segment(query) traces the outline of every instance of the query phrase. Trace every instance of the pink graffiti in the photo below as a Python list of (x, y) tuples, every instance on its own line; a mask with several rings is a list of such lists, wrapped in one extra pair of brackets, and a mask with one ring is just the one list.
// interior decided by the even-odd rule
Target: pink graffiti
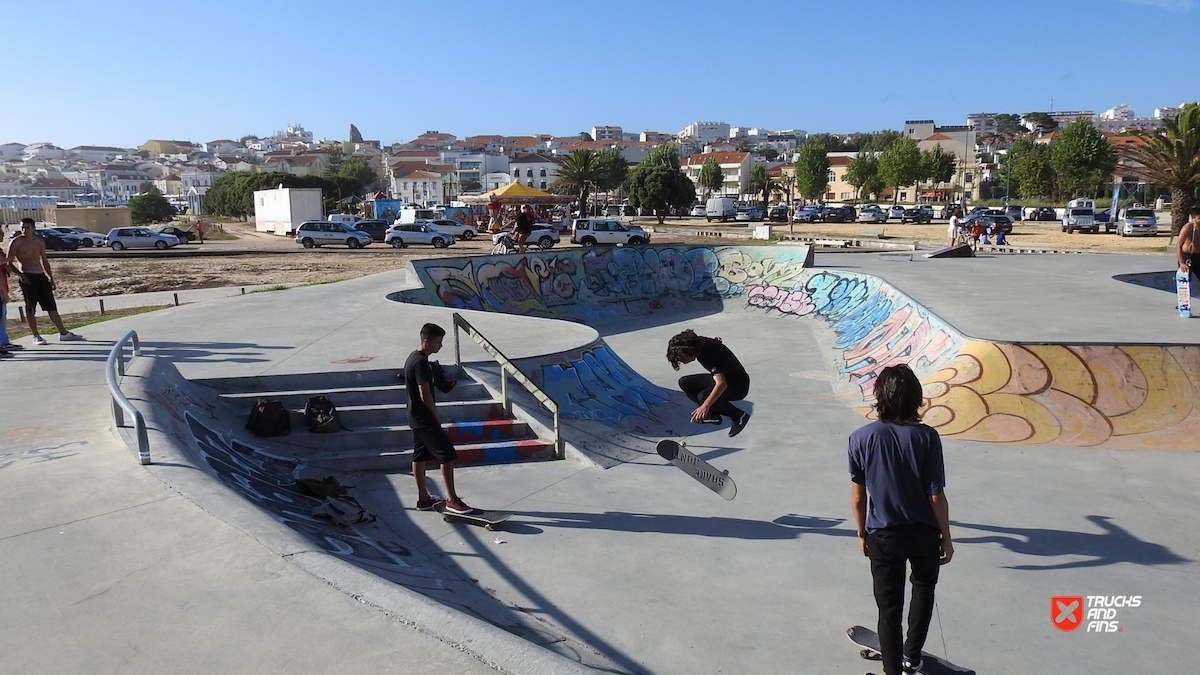
[(811, 313), (816, 309), (808, 292), (803, 289), (792, 291), (774, 286), (755, 286), (748, 290), (747, 301), (752, 306), (777, 310), (781, 312), (798, 316), (803, 316)]

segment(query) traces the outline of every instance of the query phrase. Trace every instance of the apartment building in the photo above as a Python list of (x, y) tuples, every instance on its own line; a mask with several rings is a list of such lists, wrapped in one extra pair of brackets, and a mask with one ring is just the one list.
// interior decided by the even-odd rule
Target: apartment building
[(697, 187), (697, 192), (701, 195), (706, 189), (700, 186), (699, 176), (702, 167), (710, 158), (715, 160), (720, 167), (724, 178), (724, 184), (718, 195), (739, 196), (746, 192), (749, 186), (749, 177), (753, 165), (750, 152), (716, 152), (696, 154), (692, 155), (681, 162), (681, 168)]
[(548, 154), (537, 153), (519, 155), (510, 159), (509, 166), (514, 182), (521, 182), (526, 185), (544, 191), (548, 191), (557, 178), (558, 167), (562, 160)]

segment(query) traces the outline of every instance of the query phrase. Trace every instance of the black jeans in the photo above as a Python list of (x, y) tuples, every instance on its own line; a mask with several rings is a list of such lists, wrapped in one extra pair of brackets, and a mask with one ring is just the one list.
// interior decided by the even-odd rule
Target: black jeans
[[(934, 591), (938, 579), (941, 535), (938, 529), (928, 525), (918, 524), (881, 529), (867, 535), (867, 544), (874, 586), (874, 593), (879, 612), (877, 629), (879, 636), (885, 675), (900, 675), (902, 653), (915, 662), (919, 658), (928, 633), (934, 607)], [(910, 580), (913, 586), (909, 610), (907, 640), (902, 633), (901, 621), (903, 613), (906, 562), (911, 562), (912, 570)]]
[[(731, 401), (742, 400), (748, 393), (749, 383), (727, 382), (727, 389), (718, 399), (711, 408), (711, 413), (735, 419), (743, 413), (740, 409), (732, 405)], [(715, 386), (715, 381), (712, 374), (701, 374), (684, 376), (679, 379), (680, 389), (694, 402), (698, 405), (707, 400)]]

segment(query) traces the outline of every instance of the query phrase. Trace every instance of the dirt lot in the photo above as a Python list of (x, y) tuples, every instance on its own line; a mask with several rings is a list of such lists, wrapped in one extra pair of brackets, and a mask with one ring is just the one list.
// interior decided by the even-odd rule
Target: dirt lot
[[(52, 262), (60, 299), (168, 290), (263, 284), (288, 284), (347, 279), (405, 267), (410, 259), (484, 254), (491, 251), (490, 237), (484, 236), (442, 250), (423, 246), (395, 250), (378, 243), (360, 251), (337, 247), (303, 250), (289, 238), (255, 232), (252, 225), (227, 222), (224, 229), (233, 236), (227, 240), (188, 245), (186, 249), (231, 253), (223, 256), (157, 258), (153, 256), (127, 257), (117, 254), (102, 258), (53, 257)], [(1112, 234), (1064, 234), (1057, 222), (1018, 222), (1010, 239), (1011, 245), (1103, 252), (1167, 252), (1169, 237), (1122, 238)], [(688, 236), (680, 230), (714, 230), (746, 234), (751, 228), (708, 224), (702, 219), (669, 220), (663, 228), (655, 227), (654, 243), (715, 243), (721, 238)], [(930, 225), (885, 224), (886, 239), (941, 244), (946, 239), (946, 222), (937, 221)], [(804, 236), (847, 238), (860, 237), (865, 226), (861, 224), (796, 224), (793, 232)], [(654, 225), (654, 219), (635, 219), (635, 225)], [(19, 285), (13, 283), (14, 301), (20, 301)], [(775, 232), (787, 232), (789, 227), (776, 225)], [(559, 247), (572, 247), (565, 239)]]

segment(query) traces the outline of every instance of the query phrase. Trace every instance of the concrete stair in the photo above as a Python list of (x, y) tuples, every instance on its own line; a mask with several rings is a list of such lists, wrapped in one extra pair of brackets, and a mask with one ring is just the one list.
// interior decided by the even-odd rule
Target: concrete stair
[[(201, 379), (193, 383), (208, 388), (233, 411), (249, 411), (258, 397), (278, 399), (291, 413), (291, 435), (257, 440), (268, 445), (271, 454), (310, 466), (339, 471), (399, 471), (411, 467), (414, 434), (407, 424), (407, 394), (400, 369)], [(483, 385), (470, 377), (459, 366), (445, 366), (446, 376), (459, 382), (450, 393), (435, 392), (439, 410), (447, 424), (445, 428), (459, 455), (455, 466), (508, 463), (554, 459), (554, 440), (540, 438), (528, 424), (514, 419)], [(309, 397), (326, 395), (334, 404), (344, 429), (336, 433), (318, 434), (308, 430), (302, 414)]]

